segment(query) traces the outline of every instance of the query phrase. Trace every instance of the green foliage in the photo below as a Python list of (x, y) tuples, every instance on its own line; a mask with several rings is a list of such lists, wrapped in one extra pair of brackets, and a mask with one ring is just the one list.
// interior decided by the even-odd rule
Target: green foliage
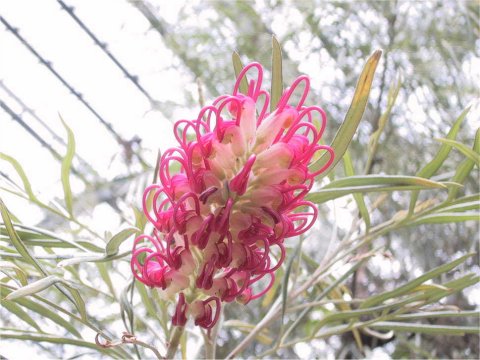
[[(409, 115), (405, 103), (422, 92), (433, 96), (426, 113), (448, 124), (460, 111), (458, 107), (470, 98), (469, 82), (458, 82), (462, 75), (454, 63), (467, 59), (470, 53), (465, 47), (451, 45), (444, 37), (461, 41), (468, 36), (468, 26), (451, 26), (452, 17), (440, 2), (430, 4), (440, 16), (429, 16), (429, 5), (414, 7), (425, 20), (421, 25), (426, 34), (420, 39), (405, 12), (396, 13), (393, 2), (372, 2), (328, 3), (318, 12), (314, 3), (299, 2), (289, 5), (301, 18), (301, 28), (289, 30), (279, 38), (286, 47), (282, 51), (276, 36), (272, 40), (271, 91), (273, 108), (282, 94), (284, 79), (297, 70), (300, 34), (308, 33), (321, 60), (332, 59), (343, 75), (336, 79), (340, 94), (327, 109), (337, 132), (330, 143), (336, 154), (335, 160), (308, 198), (327, 214), (316, 229), (290, 249), (279, 279), (264, 303), (254, 302), (244, 309), (232, 304), (226, 307), (222, 328), (216, 329), (227, 342), (216, 350), (219, 357), (296, 357), (295, 344), (351, 334), (361, 356), (369, 345), (364, 343), (363, 337), (392, 341), (403, 333), (456, 336), (479, 335), (478, 310), (469, 310), (465, 289), (479, 284), (479, 276), (470, 271), (478, 254), (470, 253), (476, 246), (468, 235), (472, 231), (478, 236), (480, 198), (474, 178), (479, 165), (480, 137), (478, 129), (473, 140), (467, 124), (469, 108), (464, 109), (447, 132), (438, 127), (428, 138), (412, 130), (404, 137), (399, 134)], [(21, 184), (6, 181), (0, 191), (41, 209), (48, 221), (34, 226), (14, 217), (0, 199), (0, 253), (2, 257), (1, 304), (5, 320), (0, 331), (1, 339), (73, 346), (114, 358), (144, 358), (166, 353), (172, 334), (170, 323), (172, 308), (155, 290), (133, 281), (128, 265), (132, 238), (146, 228), (145, 215), (133, 205), (127, 212), (117, 211), (122, 230), (110, 229), (115, 235), (102, 236), (83, 221), (76, 207), (92, 186), (113, 186), (109, 183), (88, 184), (84, 193), (74, 193), (69, 179), (76, 159), (74, 133), (64, 122), (67, 133), (66, 153), (60, 164), (64, 206), (41, 198), (20, 163), (9, 155), (0, 154), (0, 161), (12, 167)], [(221, 85), (231, 73), (211, 65), (212, 58), (185, 50), (207, 43), (217, 60), (226, 57), (215, 41), (219, 27), (226, 31), (225, 21), (231, 20), (239, 51), (251, 58), (263, 61), (267, 53), (264, 46), (256, 46), (258, 32), (270, 33), (268, 26), (287, 5), (278, 0), (262, 15), (252, 3), (218, 1), (213, 4), (196, 6), (199, 14), (211, 8), (223, 17), (207, 29), (214, 35), (187, 27), (176, 35), (169, 24), (145, 2), (133, 2), (186, 69), (204, 81), (210, 94), (222, 91)], [(377, 277), (372, 270), (379, 259), (400, 263), (400, 275), (394, 279)], [(339, 207), (339, 203), (350, 208), (354, 219), (351, 228), (340, 227), (338, 218), (325, 210)], [(433, 233), (439, 244), (429, 244), (427, 255), (418, 254), (414, 247), (425, 233)], [(192, 357), (190, 343), (198, 334), (186, 332), (179, 339), (182, 355)], [(357, 24), (359, 31), (350, 33), (354, 40), (337, 31), (339, 24)], [(424, 57), (424, 50), (432, 47), (432, 40), (438, 50), (430, 69)], [(359, 55), (367, 59), (374, 46), (383, 47), (385, 61), (380, 63), (381, 51), (374, 51), (360, 70)], [(469, 4), (455, 9), (474, 21), (477, 17)], [(244, 68), (240, 57), (236, 51), (232, 57), (236, 75)], [(437, 75), (446, 68), (454, 83), (444, 85)], [(427, 344), (421, 355), (435, 357), (429, 338), (420, 337)], [(406, 253), (419, 275), (402, 266), (402, 258)], [(311, 172), (321, 168), (328, 162), (325, 154), (311, 168)], [(146, 185), (140, 175), (126, 178), (141, 188)], [(355, 294), (361, 276), (371, 286)], [(319, 27), (319, 18), (325, 13), (333, 23)], [(419, 76), (406, 72), (400, 80), (398, 67), (415, 70)], [(379, 22), (365, 23), (365, 18), (383, 18), (387, 29)], [(92, 340), (97, 333), (108, 345), (101, 346)], [(136, 200), (123, 194), (117, 196), (129, 205)], [(418, 263), (420, 256), (435, 259), (433, 263)], [(239, 84), (242, 92), (248, 91), (247, 77)], [(399, 244), (405, 252), (390, 254), (395, 249), (391, 244)], [(433, 250), (452, 248), (443, 257)], [(437, 22), (442, 22), (445, 33), (437, 34)], [(376, 31), (385, 33), (382, 38), (369, 39)], [(344, 178), (337, 175), (340, 162), (343, 166)], [(419, 234), (408, 239), (409, 229)], [(431, 141), (434, 137), (441, 143), (440, 148)], [(412, 8), (412, 4), (404, 3), (397, 6)], [(135, 337), (122, 337), (122, 330)], [(353, 98), (344, 95), (354, 89)], [(405, 194), (411, 194), (410, 202), (405, 201)], [(400, 24), (406, 29), (400, 37)], [(388, 95), (384, 88), (391, 83)]]
[[(330, 169), (333, 169), (337, 163), (341, 160), (355, 134), (364, 113), (368, 100), (375, 72), (381, 56), (382, 52), (378, 49), (370, 57), (367, 61), (361, 74), (358, 80), (354, 95), (350, 106), (344, 120), (336, 133), (331, 145), (335, 153), (335, 158), (333, 162), (330, 166)], [(324, 154), (310, 167), (313, 172), (320, 170), (328, 161), (328, 155)], [(328, 170), (322, 176), (328, 175)]]
[(66, 130), (68, 135), (67, 152), (62, 162), (61, 171), (61, 177), (64, 193), (66, 208), (70, 216), (73, 217), (73, 197), (71, 188), (70, 183), (70, 174), (72, 162), (75, 154), (75, 140), (74, 135), (72, 131), (62, 119), (62, 123)]

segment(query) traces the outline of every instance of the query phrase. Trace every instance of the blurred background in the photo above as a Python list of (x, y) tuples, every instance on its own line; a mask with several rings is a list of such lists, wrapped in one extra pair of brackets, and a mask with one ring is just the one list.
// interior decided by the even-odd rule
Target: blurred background
[[(321, 105), (328, 114), (327, 142), (331, 141), (348, 108), (365, 59), (376, 49), (384, 49), (383, 58), (377, 71), (366, 113), (351, 147), (351, 155), (357, 173), (414, 174), (434, 156), (440, 145), (434, 138), (443, 137), (465, 107), (473, 106), (457, 139), (471, 145), (480, 115), (478, 100), (480, 79), (479, 2), (451, 0), (435, 1), (290, 1), (286, 0), (228, 1), (19, 0), (0, 3), (0, 151), (16, 158), (22, 165), (39, 197), (46, 199), (61, 199), (63, 195), (60, 179), (61, 158), (66, 154), (66, 133), (61, 117), (75, 133), (76, 153), (73, 164), (72, 186), (78, 218), (98, 232), (114, 232), (134, 218), (132, 206), (140, 207), (141, 191), (151, 181), (158, 152), (174, 145), (172, 126), (176, 120), (196, 117), (203, 101), (208, 103), (219, 95), (230, 92), (235, 80), (230, 54), (237, 50), (244, 63), (259, 61), (266, 67), (268, 84), (271, 52), (271, 35), (275, 34), (283, 48), (284, 82), (289, 85), (299, 74), (307, 74), (312, 81), (312, 90), (307, 103)], [(467, 222), (440, 226), (427, 225), (386, 235), (379, 240), (391, 253), (392, 259), (375, 261), (357, 273), (349, 285), (354, 297), (363, 297), (395, 286), (471, 250), (479, 251), (477, 223)], [(479, 336), (452, 337), (404, 334), (384, 343), (376, 341), (369, 343), (374, 355), (385, 358), (419, 357), (479, 358)], [(284, 350), (283, 357), (356, 358), (353, 338), (337, 336)], [(357, 212), (349, 197), (338, 203), (336, 217), (328, 206), (320, 208), (323, 214), (316, 243), (305, 244), (305, 250), (313, 257), (328, 239), (334, 225), (345, 232)], [(11, 211), (24, 223), (62, 232), (63, 222), (3, 191), (1, 196)], [(388, 90), (400, 75), (403, 84), (372, 164), (366, 167), (368, 141), (386, 107)], [(372, 223), (380, 223), (408, 205), (409, 196), (395, 192), (387, 205), (379, 207), (372, 215)], [(448, 300), (467, 309), (476, 309), (480, 304), (480, 289), (476, 286)], [(227, 307), (227, 317), (254, 323), (259, 314), (254, 306), (244, 307)], [(225, 356), (231, 349), (225, 339), (238, 338), (240, 333), (226, 329), (219, 339), (218, 356)], [(9, 163), (0, 161), (0, 175), (5, 182), (19, 180)], [(479, 173), (474, 170), (463, 191), (474, 194), (479, 191)], [(445, 164), (443, 173), (453, 172), (463, 156), (453, 152)], [(63, 349), (46, 346), (36, 354), (47, 358), (51, 353), (64, 358)], [(7, 342), (5, 356), (15, 358), (15, 342)], [(467, 265), (479, 274), (478, 258), (474, 257)], [(2, 309), (2, 321), (8, 325), (12, 320)]]

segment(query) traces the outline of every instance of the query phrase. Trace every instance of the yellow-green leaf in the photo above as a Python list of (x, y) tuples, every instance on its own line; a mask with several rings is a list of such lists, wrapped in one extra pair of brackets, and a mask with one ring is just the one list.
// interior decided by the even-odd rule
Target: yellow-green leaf
[(75, 139), (72, 131), (66, 124), (63, 119), (61, 119), (62, 123), (65, 128), (67, 132), (67, 151), (65, 156), (62, 161), (61, 168), (61, 179), (63, 187), (66, 208), (71, 218), (73, 218), (73, 199), (70, 182), (70, 172), (73, 159), (75, 152)]
[[(452, 147), (443, 143), (442, 145), (434, 158), (417, 173), (416, 175), (420, 177), (429, 178), (435, 174), (442, 165), (448, 156)], [(446, 137), (447, 139), (451, 140), (455, 139), (460, 129), (462, 123), (471, 108), (469, 107), (464, 110), (456, 120), (452, 126)], [(418, 197), (419, 193), (418, 191), (412, 193), (409, 209), (409, 213), (413, 214)]]
[(30, 200), (36, 202), (36, 203), (40, 203), (40, 202), (33, 192), (31, 185), (25, 172), (20, 164), (17, 160), (10, 156), (6, 154), (2, 153), (0, 153), (0, 159), (4, 160), (10, 163), (14, 168), (21, 179), (24, 187), (24, 189)]
[(121, 231), (113, 236), (108, 242), (106, 246), (105, 253), (106, 256), (110, 256), (110, 257), (115, 255), (118, 254), (120, 245), (131, 236), (140, 232), (139, 228), (133, 227), (129, 227)]
[(51, 275), (44, 278), (42, 278), (27, 285), (20, 288), (9, 293), (5, 300), (12, 300), (37, 293), (53, 285), (58, 282), (64, 281), (55, 275)]
[[(238, 77), (244, 67), (242, 63), (239, 55), (237, 52), (233, 52), (232, 55), (232, 59), (235, 73), (236, 77)], [(246, 94), (248, 93), (248, 81), (246, 75), (245, 75), (241, 81), (240, 84), (239, 88), (241, 93)]]
[[(366, 232), (368, 232), (371, 224), (370, 220), (370, 216), (363, 197), (360, 193), (353, 193), (353, 196), (356, 202), (361, 216), (365, 223), (366, 228)], [(344, 155), (343, 159), (345, 174), (348, 178), (354, 176), (354, 170), (353, 163), (350, 156), (348, 149)]]
[(439, 335), (463, 336), (466, 334), (480, 334), (480, 328), (477, 326), (461, 326), (439, 325), (435, 325), (415, 323), (384, 321), (386, 322), (377, 322), (369, 325), (369, 327), (380, 330), (387, 331), (402, 331), (412, 333), (421, 333)]
[[(326, 176), (336, 165), (342, 158), (350, 143), (363, 116), (368, 100), (376, 68), (381, 57), (382, 51), (377, 49), (370, 57), (365, 65), (359, 78), (351, 104), (349, 109), (342, 124), (338, 130), (330, 146), (331, 146), (335, 153), (335, 158), (330, 166), (320, 177)], [(324, 154), (310, 167), (310, 171), (314, 172), (320, 170), (329, 160), (328, 154)]]
[(281, 47), (278, 41), (275, 36), (272, 36), (272, 75), (271, 88), (270, 111), (272, 112), (274, 111), (282, 95), (283, 91), (283, 84), (282, 61), (282, 54)]
[(460, 151), (463, 154), (468, 158), (475, 162), (476, 166), (480, 166), (480, 155), (473, 150), (469, 148), (465, 145), (457, 141), (448, 139), (441, 138), (437, 138), (436, 140), (442, 142), (442, 143), (453, 147)]
[(422, 224), (436, 224), (451, 223), (469, 221), (480, 221), (480, 212), (442, 212), (437, 214), (432, 214), (421, 217), (414, 221), (408, 224), (411, 226), (416, 226)]
[[(474, 161), (469, 158), (465, 158), (460, 164), (457, 168), (454, 176), (452, 179), (452, 181), (463, 184), (465, 180), (472, 170), (474, 166)], [(472, 148), (475, 153), (480, 154), (480, 127), (476, 132), (473, 146)], [(451, 188), (448, 195), (447, 202), (453, 200), (457, 195), (459, 188)]]

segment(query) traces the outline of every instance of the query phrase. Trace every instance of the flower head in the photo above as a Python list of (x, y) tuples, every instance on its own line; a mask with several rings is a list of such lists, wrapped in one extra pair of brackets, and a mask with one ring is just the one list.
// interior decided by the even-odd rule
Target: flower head
[[(167, 298), (178, 298), (172, 323), (182, 327), (190, 316), (196, 324), (209, 330), (218, 319), (222, 302), (238, 301), (245, 304), (262, 296), (272, 287), (275, 279), (274, 273), (282, 264), (285, 258), (284, 240), (299, 235), (311, 228), (317, 217), (317, 208), (304, 198), (313, 185), (314, 177), (329, 167), (334, 157), (332, 148), (318, 143), (326, 127), (326, 115), (319, 106), (304, 107), (309, 88), (309, 78), (301, 75), (282, 96), (275, 110), (268, 114), (269, 93), (261, 89), (263, 70), (259, 63), (251, 63), (243, 69), (236, 82), (232, 95), (219, 96), (210, 106), (203, 107), (196, 120), (180, 120), (173, 126), (179, 146), (166, 151), (161, 158), (159, 169), (159, 183), (146, 188), (143, 198), (144, 213), (155, 228), (152, 235), (142, 235), (135, 240), (131, 264), (134, 276), (145, 285), (157, 288)], [(327, 152), (330, 160), (317, 172), (309, 172), (309, 164), (318, 152)], [(240, 83), (250, 69), (256, 69), (257, 79), (250, 81), (247, 94), (239, 92)], [(296, 106), (289, 104), (291, 96), (302, 82), (303, 92)], [(314, 123), (314, 117), (319, 117), (319, 128)], [(265, 286), (258, 292), (257, 282)], [(180, 169), (172, 174), (173, 168)]]

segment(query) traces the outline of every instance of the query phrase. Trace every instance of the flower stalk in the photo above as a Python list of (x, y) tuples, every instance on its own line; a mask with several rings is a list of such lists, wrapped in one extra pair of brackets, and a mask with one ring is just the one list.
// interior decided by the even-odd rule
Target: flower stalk
[(166, 359), (173, 359), (177, 351), (178, 347), (180, 343), (180, 340), (184, 331), (184, 327), (182, 326), (175, 326), (172, 331), (170, 340), (168, 344), (167, 350)]

